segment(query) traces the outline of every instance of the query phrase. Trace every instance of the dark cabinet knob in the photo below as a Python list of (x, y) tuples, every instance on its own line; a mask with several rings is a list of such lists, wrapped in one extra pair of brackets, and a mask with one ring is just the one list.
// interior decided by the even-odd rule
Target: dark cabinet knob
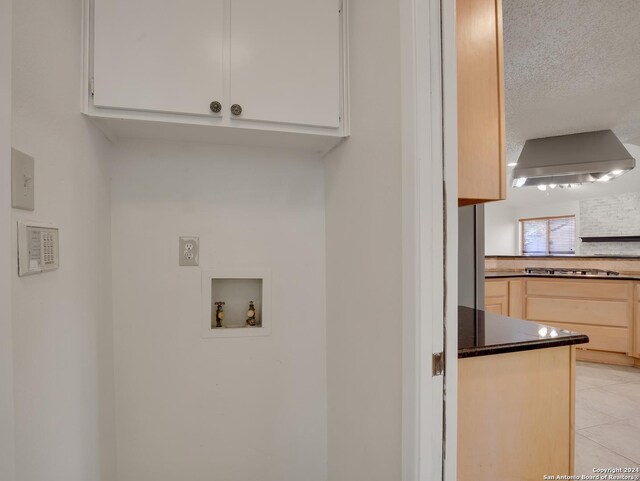
[(210, 110), (215, 113), (217, 113), (221, 112), (222, 108), (222, 106), (220, 102), (216, 101), (212, 101), (210, 104)]
[(238, 116), (241, 115), (242, 111), (242, 109), (241, 105), (237, 104), (233, 104), (231, 107), (231, 112), (234, 116)]

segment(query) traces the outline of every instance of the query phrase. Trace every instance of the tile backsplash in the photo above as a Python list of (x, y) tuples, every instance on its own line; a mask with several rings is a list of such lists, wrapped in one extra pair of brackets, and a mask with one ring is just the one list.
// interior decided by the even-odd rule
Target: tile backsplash
[[(635, 236), (640, 235), (640, 192), (633, 192), (580, 201), (580, 236), (596, 237), (601, 236)], [(640, 255), (640, 242), (581, 242), (580, 251), (582, 255)]]

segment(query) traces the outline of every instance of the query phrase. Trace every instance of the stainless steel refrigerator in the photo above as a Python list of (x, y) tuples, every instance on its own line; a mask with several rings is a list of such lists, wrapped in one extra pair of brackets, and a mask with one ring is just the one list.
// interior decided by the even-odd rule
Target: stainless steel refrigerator
[(459, 300), (460, 305), (484, 310), (484, 282), (485, 272), (484, 259), (485, 255), (484, 236), (484, 205), (459, 207), (459, 241), (458, 278)]

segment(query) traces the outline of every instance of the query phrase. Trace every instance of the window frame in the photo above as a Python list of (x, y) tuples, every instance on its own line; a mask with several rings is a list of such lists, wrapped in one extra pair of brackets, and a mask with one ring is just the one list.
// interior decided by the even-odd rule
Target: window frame
[[(550, 225), (550, 221), (556, 219), (563, 219), (572, 218), (574, 221), (574, 233), (576, 226), (576, 214), (567, 214), (569, 215), (550, 216), (523, 218), (518, 219), (520, 232), (520, 243), (519, 250), (521, 256), (535, 257), (552, 256), (557, 257), (566, 256), (570, 256), (570, 254), (563, 255), (561, 254), (551, 254), (550, 249), (551, 232)], [(523, 223), (529, 221), (547, 221), (546, 251), (545, 255), (527, 254), (524, 251), (524, 228)], [(575, 236), (574, 237), (574, 254), (575, 256), (577, 244)]]

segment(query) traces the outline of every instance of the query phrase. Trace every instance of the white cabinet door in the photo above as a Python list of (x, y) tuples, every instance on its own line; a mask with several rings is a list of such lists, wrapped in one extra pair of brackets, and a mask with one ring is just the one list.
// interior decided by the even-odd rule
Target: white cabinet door
[(94, 63), (93, 67), (94, 85), (94, 106), (100, 107), (214, 116), (210, 108), (211, 101), (223, 101), (223, 0), (94, 0)]
[(340, 17), (338, 0), (231, 0), (230, 47), (230, 104), (240, 104), (243, 113), (237, 119), (290, 123), (302, 125), (336, 128), (340, 125)]

